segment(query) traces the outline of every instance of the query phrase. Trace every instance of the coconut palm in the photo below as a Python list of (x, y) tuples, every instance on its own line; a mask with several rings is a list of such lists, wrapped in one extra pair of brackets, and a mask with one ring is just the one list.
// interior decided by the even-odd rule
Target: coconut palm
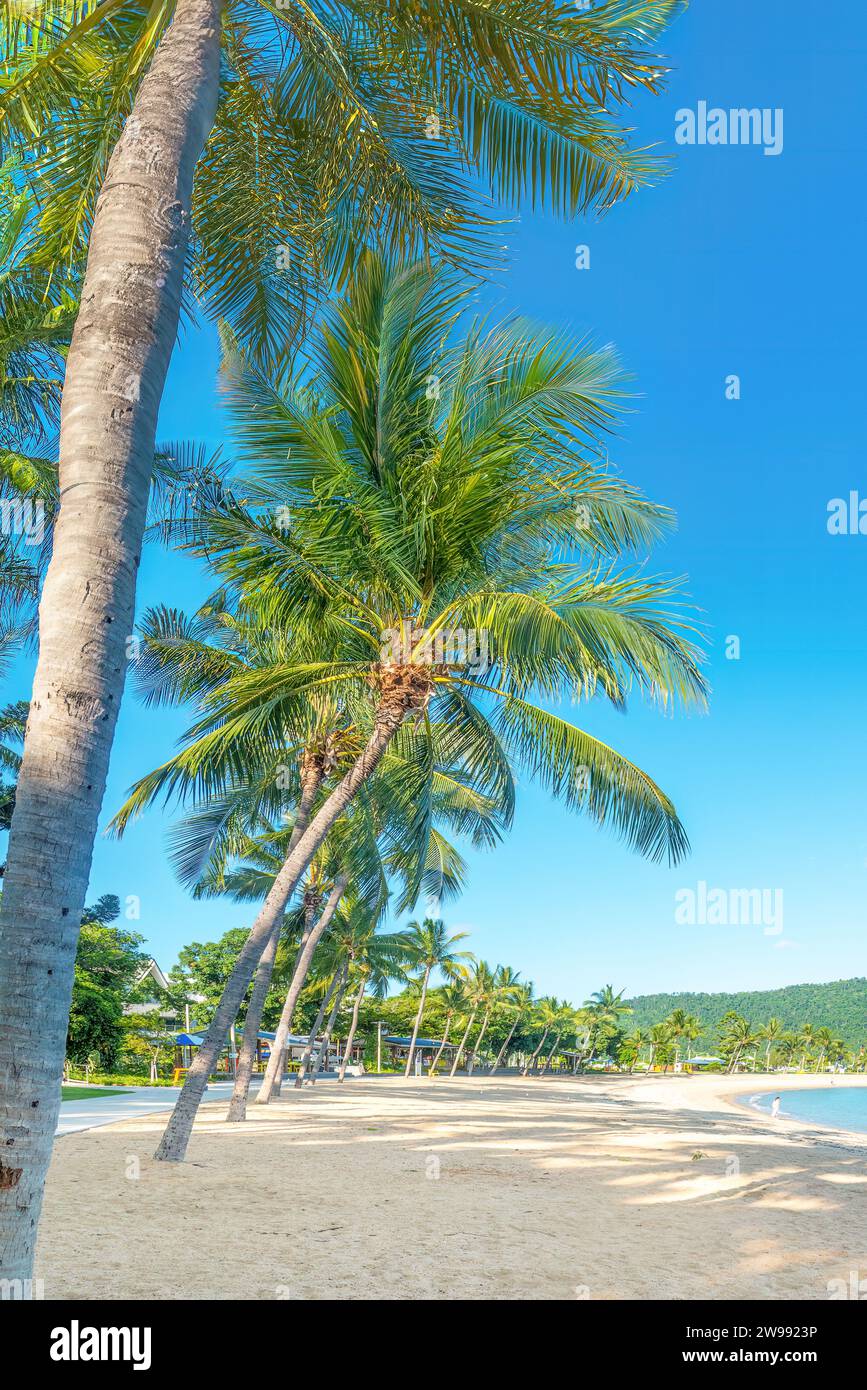
[(661, 1059), (664, 1070), (671, 1056), (672, 1048), (672, 1040), (670, 1028), (666, 1022), (662, 1022), (651, 1027), (648, 1034), (648, 1039), (650, 1047), (647, 1071), (647, 1075), (651, 1074), (655, 1062)]
[(574, 1010), (565, 1000), (563, 1005), (557, 1010), (551, 1024), (551, 1030), (554, 1034), (554, 1040), (541, 1068), (540, 1076), (544, 1076), (548, 1071), (562, 1039), (567, 1033), (576, 1031), (576, 1014)]
[(628, 1061), (630, 1074), (634, 1073), (635, 1067), (640, 1058), (642, 1049), (647, 1045), (649, 1040), (648, 1033), (640, 1028), (635, 1028), (623, 1037), (621, 1048), (621, 1053), (624, 1059)]
[(613, 1023), (617, 1025), (622, 1018), (633, 1013), (632, 1007), (623, 1001), (624, 989), (615, 994), (612, 986), (609, 984), (593, 994), (589, 1000), (585, 1001), (584, 1008), (589, 1011), (596, 1017)]
[(483, 1015), (478, 1034), (473, 1045), (467, 1064), (467, 1075), (471, 1076), (492, 1016), (500, 1000), (500, 980), (502, 968), (498, 966), (492, 973), (483, 961), (485, 979), (479, 995), (479, 1002), (483, 1011)]
[(805, 1023), (800, 1029), (798, 1033), (798, 1044), (801, 1050), (800, 1066), (800, 1070), (806, 1070), (808, 1056), (810, 1055), (814, 1048), (816, 1043), (816, 1031), (813, 1025), (809, 1023)]
[(821, 1026), (815, 1030), (813, 1042), (818, 1051), (818, 1056), (815, 1068), (817, 1072), (822, 1070), (826, 1058), (834, 1040), (831, 1030), (825, 1026)]
[[(0, 709), (0, 780), (0, 830), (9, 830), (15, 799), (15, 785), (20, 764), (20, 754), (18, 750), (23, 742), (25, 726), (28, 713), (28, 706), (26, 702), (16, 702)], [(10, 780), (6, 781), (8, 775)]]
[(405, 968), (415, 961), (414, 943), (409, 932), (377, 933), (373, 926), (367, 924), (354, 929), (346, 941), (346, 948), (350, 963), (350, 977), (356, 984), (352, 1016), (339, 1071), (339, 1082), (344, 1080), (358, 1024), (360, 1006), (366, 992), (381, 1000), (386, 996), (390, 981), (403, 975)]
[[(680, 859), (687, 841), (670, 800), (646, 776), (608, 746), (534, 701), (544, 692), (567, 691), (580, 700), (596, 692), (622, 707), (629, 687), (692, 704), (704, 700), (692, 630), (677, 611), (671, 584), (587, 566), (586, 546), (596, 555), (649, 540), (667, 525), (667, 515), (588, 461), (576, 469), (574, 453), (607, 415), (614, 385), (611, 360), (515, 325), (443, 344), (457, 292), (423, 266), (391, 270), (371, 255), (363, 259), (346, 299), (326, 312), (316, 345), (317, 393), (270, 382), (236, 355), (226, 369), (236, 448), (258, 468), (243, 484), (256, 508), (231, 501), (208, 517), (200, 544), (225, 583), (234, 586), (273, 634), (273, 660), (215, 676), (184, 749), (136, 786), (117, 819), (119, 828), (157, 796), (184, 786), (218, 792), (237, 766), (238, 747), (253, 738), (272, 757), (306, 721), (310, 698), (323, 691), (342, 708), (354, 754), (283, 865), (251, 931), (205, 1041), (191, 1066), (159, 1156), (181, 1158), (205, 1080), (274, 924), (318, 845), (366, 785), (391, 746), (405, 747), (408, 727), (416, 744), (453, 749), (452, 764), (482, 769), (501, 799), (515, 759), (569, 804), (614, 827), (647, 857)], [(437, 653), (444, 634), (486, 633), (492, 653), (485, 672), (450, 640), (448, 658)], [(439, 353), (445, 386), (433, 411), (423, 388), (434, 353)], [(587, 498), (591, 522), (575, 533), (575, 497)], [(274, 523), (276, 498), (291, 502), (292, 527)], [(310, 635), (308, 660), (298, 660), (298, 633)], [(327, 642), (333, 649), (328, 662), (312, 654)]]
[(551, 996), (541, 998), (533, 1004), (531, 1026), (534, 1032), (542, 1031), (535, 1049), (526, 1060), (521, 1075), (526, 1076), (532, 1068), (534, 1070), (540, 1053), (559, 1015), (560, 1006), (557, 1000)]
[[(348, 1), (341, 5), (235, 0), (113, 0), (94, 6), (56, 0), (36, 25), (26, 7), (11, 12), (0, 57), (0, 140), (33, 149), (26, 169), (45, 210), (41, 225), (54, 264), (88, 250), (83, 295), (67, 366), (60, 448), (63, 506), (41, 607), (38, 665), (3, 903), (3, 1018), (28, 979), (43, 983), (21, 1012), (34, 1031), (10, 1040), (2, 1068), (12, 1074), (12, 1056), (48, 1050), (21, 1085), (3, 1136), (24, 1176), (12, 1198), (0, 1189), (3, 1219), (16, 1225), (14, 1273), (29, 1268), (55, 1119), (72, 964), (122, 687), (158, 410), (178, 325), (190, 228), (196, 233), (196, 282), (208, 303), (266, 352), (296, 326), (306, 263), (340, 273), (373, 227), (394, 246), (417, 246), (471, 259), (479, 231), (478, 174), (497, 196), (545, 201), (569, 216), (612, 204), (654, 173), (646, 152), (630, 150), (616, 113), (637, 86), (657, 92), (664, 72), (652, 46), (680, 0), (617, 0), (586, 13), (534, 0), (504, 10), (432, 0), (423, 11)], [(75, 831), (75, 853), (54, 853)], [(288, 250), (291, 276), (274, 275)]]
[(735, 1072), (746, 1050), (756, 1042), (758, 1036), (749, 1021), (735, 1012), (731, 1011), (724, 1016), (721, 1025), (721, 1045), (724, 1053), (729, 1055), (728, 1072)]
[(454, 977), (455, 970), (462, 962), (470, 959), (469, 953), (455, 950), (457, 943), (465, 939), (467, 934), (462, 932), (449, 936), (444, 922), (440, 919), (425, 918), (421, 924), (416, 921), (409, 922), (408, 932), (411, 967), (421, 972), (419, 1002), (414, 1022), (404, 1075), (408, 1078), (412, 1072), (418, 1034), (423, 1016), (431, 972), (437, 969), (448, 977)]
[(50, 552), (50, 528), (58, 503), (57, 471), (54, 455), (65, 355), (72, 329), (76, 306), (74, 280), (67, 267), (54, 276), (40, 259), (38, 241), (34, 231), (34, 202), (16, 176), (16, 161), (0, 167), (0, 505), (3, 511), (0, 539), (0, 670), (21, 641), (34, 636), (39, 582)]
[(468, 1013), (464, 1030), (454, 1056), (449, 1074), (450, 1078), (454, 1077), (464, 1053), (468, 1039), (479, 1010), (485, 1007), (491, 996), (494, 976), (488, 964), (474, 959), (467, 973), (463, 986)]
[(510, 1028), (490, 1068), (489, 1074), (495, 1074), (508, 1052), (509, 1046), (518, 1027), (532, 1003), (533, 987), (530, 982), (520, 982), (519, 973), (508, 967), (500, 967), (497, 978), (497, 1008), (512, 1020)]
[(770, 1071), (771, 1050), (782, 1038), (785, 1032), (784, 1024), (779, 1018), (774, 1016), (757, 1030), (757, 1037), (766, 1042), (765, 1055), (765, 1070)]
[[(510, 814), (511, 780), (500, 768), (486, 786), (480, 773), (468, 778), (460, 767), (432, 760), (430, 739), (420, 753), (410, 731), (399, 746), (392, 747), (365, 802), (367, 818), (375, 815), (387, 836), (386, 870), (401, 877), (405, 890), (398, 906), (407, 907), (421, 891), (448, 897), (459, 889), (464, 869), (459, 855), (438, 830), (435, 820), (447, 821), (478, 845), (495, 843)], [(303, 726), (294, 725), (265, 757), (258, 771), (250, 759), (263, 757), (259, 744), (245, 752), (241, 778), (234, 761), (229, 789), (216, 798), (209, 784), (207, 802), (179, 827), (177, 862), (184, 881), (193, 883), (204, 859), (215, 854), (218, 879), (230, 845), (246, 855), (251, 845), (244, 828), (267, 829), (266, 815), (300, 797), (292, 812), (292, 835), (282, 844), (287, 855), (295, 848), (329, 775), (341, 771), (341, 756), (352, 755), (353, 735), (345, 727), (347, 715), (333, 699), (313, 697), (302, 712)], [(192, 621), (171, 610), (153, 609), (142, 623), (142, 655), (135, 668), (138, 686), (149, 702), (196, 698), (229, 672), (256, 668), (274, 650), (274, 633), (223, 599), (208, 602)], [(241, 1053), (228, 1119), (243, 1120), (254, 1055), (254, 1040), (270, 980), (279, 925), (278, 917), (259, 965), (249, 1009), (251, 1021)], [(267, 1103), (281, 1076), (279, 1049), (275, 1047), (256, 1103)], [(260, 891), (245, 896), (265, 898), (280, 866), (280, 859), (270, 864), (270, 878), (260, 873), (256, 881)], [(300, 974), (277, 1033), (286, 1032), (302, 978)], [(322, 624), (315, 625), (315, 643), (322, 638)]]
[(684, 1042), (689, 1044), (701, 1034), (701, 1025), (698, 1019), (692, 1015), (688, 1015), (683, 1009), (674, 1009), (665, 1021), (668, 1027), (675, 1049), (674, 1063), (676, 1069), (679, 1063), (681, 1046)]
[(455, 973), (453, 982), (443, 987), (438, 991), (439, 1001), (445, 1012), (443, 1035), (438, 1049), (432, 1061), (428, 1074), (431, 1077), (435, 1076), (438, 1065), (448, 1041), (451, 1024), (455, 1017), (465, 1011), (466, 1001), (465, 984), (468, 972), (465, 966), (460, 966)]

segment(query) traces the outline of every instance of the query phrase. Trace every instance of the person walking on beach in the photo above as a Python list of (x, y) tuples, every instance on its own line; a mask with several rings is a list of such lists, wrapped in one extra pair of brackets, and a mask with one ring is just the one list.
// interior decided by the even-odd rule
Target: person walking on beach
[(778, 1118), (781, 1102), (781, 1097), (778, 1093), (773, 1099), (771, 1109), (771, 1117), (775, 1119)]

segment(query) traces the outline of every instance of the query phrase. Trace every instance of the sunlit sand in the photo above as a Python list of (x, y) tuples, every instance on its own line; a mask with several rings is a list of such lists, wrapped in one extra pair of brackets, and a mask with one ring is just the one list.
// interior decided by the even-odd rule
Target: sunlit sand
[(775, 1121), (730, 1102), (737, 1093), (805, 1087), (808, 1078), (630, 1077), (524, 1080), (518, 1077), (419, 1081), (375, 1077), (288, 1093), (268, 1109), (252, 1105), (246, 1126), (225, 1125), (223, 1103), (202, 1108), (185, 1165), (155, 1164), (151, 1158), (163, 1117), (143, 1117), (58, 1140), (51, 1170), (37, 1261), (47, 1298), (440, 1299), (829, 1298), (829, 1282), (867, 1268), (867, 1135), (862, 1141), (791, 1121)]

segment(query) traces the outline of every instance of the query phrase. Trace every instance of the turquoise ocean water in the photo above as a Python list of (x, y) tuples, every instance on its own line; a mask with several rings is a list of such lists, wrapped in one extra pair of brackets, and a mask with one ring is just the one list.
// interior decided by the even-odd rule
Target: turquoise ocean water
[[(798, 1119), (867, 1134), (867, 1088), (848, 1087), (842, 1082), (821, 1089), (781, 1091), (780, 1117)], [(750, 1105), (769, 1114), (775, 1092), (767, 1091), (746, 1097)]]

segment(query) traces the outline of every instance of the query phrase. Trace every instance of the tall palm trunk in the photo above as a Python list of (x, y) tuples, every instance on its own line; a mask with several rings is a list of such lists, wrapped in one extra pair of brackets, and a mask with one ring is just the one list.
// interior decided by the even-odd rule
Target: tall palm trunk
[[(233, 1092), (226, 1118), (227, 1122), (242, 1122), (245, 1118), (250, 1083), (264, 1007), (270, 987), (283, 923), (279, 918), (266, 945), (257, 970), (252, 994), (246, 1015), (243, 1043), (238, 1061)], [(322, 780), (321, 764), (309, 764), (302, 774), (301, 791), (293, 828), (287, 848), (288, 853), (294, 849), (307, 826), (315, 797)]]
[(409, 1078), (414, 1059), (417, 1039), (426, 999), (427, 988), (432, 967), (426, 964), (423, 979), (419, 1007), (415, 1019), (404, 1076)]
[(295, 1088), (300, 1087), (303, 1083), (312, 1052), (327, 1009), (336, 990), (341, 977), (341, 972), (337, 971), (334, 975), (322, 1000), (301, 1058), (298, 1074), (295, 1079)]
[(278, 1078), (282, 1075), (284, 1055), (293, 1012), (307, 977), (316, 948), (331, 922), (348, 883), (348, 874), (340, 874), (336, 880), (322, 912), (299, 952), (289, 989), (285, 999), (270, 1057), (263, 1081), (255, 1100), (255, 1104), (268, 1104), (273, 1096)]
[[(293, 967), (293, 980), (296, 967), (300, 960), (316, 924), (316, 913), (321, 903), (321, 894), (314, 891), (304, 895), (304, 927)], [(281, 1094), (283, 1077), (286, 1069), (288, 1048), (284, 1045), (276, 1062), (271, 1078), (271, 1099)], [(291, 1027), (291, 1013), (288, 1026)], [(320, 932), (319, 939), (321, 938), (323, 928)], [(303, 978), (300, 987), (304, 986)]]
[(329, 1046), (337, 1015), (341, 1006), (347, 985), (349, 966), (347, 961), (343, 968), (340, 981), (324, 1033), (321, 1045), (314, 1059), (311, 1071), (309, 1084), (315, 1084), (318, 1073), (324, 1069), (324, 1065), (327, 1060)]
[(380, 702), (373, 731), (362, 753), (310, 822), (295, 848), (286, 858), (239, 954), (207, 1033), (189, 1069), (184, 1085), (155, 1154), (159, 1160), (183, 1161), (195, 1118), (205, 1087), (265, 946), (293, 891), (331, 828), (375, 769), (400, 725), (415, 693), (394, 685)]
[(365, 991), (366, 981), (362, 980), (356, 995), (348, 1038), (340, 1067), (338, 1080), (342, 1083), (345, 1077), (346, 1069), (351, 1055), (351, 1051), (357, 1029), (360, 1007)]
[(452, 1014), (447, 1012), (443, 1036), (439, 1047), (430, 1067), (428, 1075), (432, 1078), (436, 1073), (436, 1069), (448, 1040), (448, 1035), (452, 1018)]
[(126, 641), (133, 629), (136, 577), (145, 519), (159, 405), (178, 326), (194, 170), (214, 119), (218, 93), (221, 0), (178, 0), (173, 21), (161, 41), (110, 159), (94, 216), (80, 307), (68, 355), (61, 413), (59, 472), (61, 505), (40, 605), (39, 651), (9, 843), (0, 924), (0, 1066), (4, 1092), (0, 1124), (0, 1277), (28, 1280), (56, 1122), (78, 934), (127, 662)]
[(489, 1074), (493, 1075), (498, 1070), (507, 1051), (522, 1015), (519, 1012), (516, 1016), (511, 1029), (496, 1058), (490, 1070)]
[(550, 1031), (550, 1026), (544, 1030), (541, 1040), (532, 1054), (525, 1064), (522, 1075), (526, 1076), (538, 1057)]
[(769, 1039), (767, 1043), (766, 1050), (766, 1072), (770, 1072), (770, 1056), (772, 1044), (772, 1041)]
[(471, 1013), (462, 1038), (454, 1057), (452, 1066), (449, 1074), (450, 1078), (454, 1077), (456, 1072), (471, 1028), (476, 1016), (477, 1009), (473, 1009)]
[(485, 1014), (479, 1034), (476, 1040), (468, 1062), (467, 1071), (467, 1075), (472, 1075), (477, 1057), (487, 1028), (490, 1016), (490, 1009)]
[(547, 1072), (551, 1063), (552, 1059), (560, 1040), (561, 1034), (557, 1034), (553, 1045), (542, 1067), (541, 1075), (545, 1075)]

